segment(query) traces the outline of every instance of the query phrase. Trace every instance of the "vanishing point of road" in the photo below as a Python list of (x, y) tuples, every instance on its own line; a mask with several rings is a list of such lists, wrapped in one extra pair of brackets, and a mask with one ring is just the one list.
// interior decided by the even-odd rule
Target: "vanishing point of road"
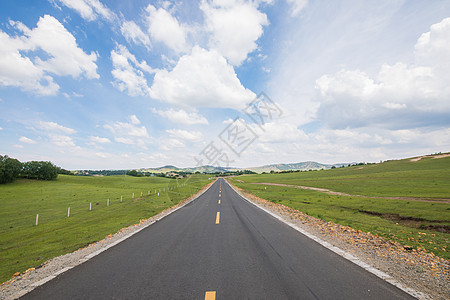
[(413, 299), (413, 297), (322, 246), (256, 207), (237, 194), (223, 179), (219, 179), (202, 195), (187, 205), (115, 246), (57, 277), (22, 297), (26, 299), (305, 299)]

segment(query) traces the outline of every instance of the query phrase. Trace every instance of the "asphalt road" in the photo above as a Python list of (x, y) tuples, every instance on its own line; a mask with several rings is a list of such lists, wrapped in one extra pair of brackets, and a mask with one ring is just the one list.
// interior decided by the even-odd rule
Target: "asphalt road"
[(293, 299), (411, 299), (411, 296), (325, 248), (244, 200), (221, 178), (200, 197), (183, 208), (88, 261), (72, 269), (32, 291), (20, 299), (215, 299)]

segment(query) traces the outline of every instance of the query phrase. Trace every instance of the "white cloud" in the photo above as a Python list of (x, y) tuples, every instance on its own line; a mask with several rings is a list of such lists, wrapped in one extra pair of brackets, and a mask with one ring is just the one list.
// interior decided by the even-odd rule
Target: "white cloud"
[(258, 10), (257, 3), (236, 1), (214, 1), (210, 3), (202, 1), (201, 8), (205, 15), (206, 19), (206, 28), (211, 34), (209, 45), (225, 57), (226, 57), (231, 64), (238, 66), (246, 59), (248, 54), (254, 51), (258, 47), (256, 42), (263, 33), (263, 27), (269, 24), (266, 15)]
[(177, 139), (171, 138), (170, 139), (166, 139), (159, 142), (159, 147), (160, 149), (165, 151), (169, 151), (175, 148), (185, 148), (185, 144)]
[(183, 52), (187, 50), (186, 34), (186, 30), (185, 25), (181, 25), (176, 18), (171, 15), (168, 11), (163, 8), (156, 9), (153, 5), (149, 5), (146, 9), (147, 14), (148, 30), (150, 35), (154, 41), (158, 41), (164, 43), (168, 47), (177, 53)]
[(158, 114), (163, 117), (167, 118), (171, 121), (178, 124), (190, 125), (199, 124), (209, 124), (208, 120), (206, 118), (199, 114), (195, 112), (189, 112), (189, 113), (181, 109), (176, 110), (172, 109), (172, 108), (166, 111), (160, 110), (158, 110), (154, 108), (152, 108), (152, 112)]
[(259, 139), (261, 142), (278, 143), (298, 142), (307, 140), (307, 135), (303, 131), (299, 129), (293, 124), (280, 121), (280, 122), (277, 121), (273, 122), (268, 122), (263, 125), (261, 130), (258, 129), (257, 125), (252, 126), (255, 131), (259, 134)]
[(169, 129), (171, 130), (166, 130), (167, 134), (168, 132), (170, 136), (193, 142), (198, 142), (202, 140), (203, 136), (203, 135), (201, 132), (197, 131), (190, 131), (178, 129)]
[(51, 142), (56, 145), (62, 147), (75, 147), (75, 144), (70, 136), (62, 135), (50, 135)]
[(90, 143), (97, 144), (102, 144), (111, 143), (111, 140), (107, 138), (95, 136), (89, 136), (89, 139)]
[(445, 116), (450, 113), (450, 88), (448, 84), (450, 77), (450, 17), (431, 27), (430, 32), (423, 34), (418, 40), (415, 47), (416, 64), (410, 65), (400, 62), (393, 64), (383, 64), (380, 69), (376, 78), (372, 78), (365, 73), (358, 70), (342, 70), (332, 75), (323, 75), (316, 82), (316, 87), (320, 94), (319, 99), (321, 103), (317, 116), (333, 128), (358, 127), (363, 127), (371, 124), (394, 129), (427, 126), (448, 126), (448, 120)]
[(72, 134), (76, 133), (76, 130), (58, 124), (54, 122), (50, 122), (40, 121), (38, 126), (42, 129), (47, 131), (50, 132), (58, 132), (68, 134)]
[(236, 75), (233, 68), (220, 54), (213, 50), (209, 51), (196, 46), (192, 50), (191, 54), (182, 56), (172, 71), (161, 70), (156, 73), (150, 94), (152, 98), (173, 104), (188, 107), (215, 107), (240, 109), (255, 98), (255, 93), (243, 87)]
[(22, 40), (17, 38), (12, 38), (0, 30), (0, 85), (19, 87), (26, 91), (34, 92), (40, 95), (52, 95), (56, 94), (60, 87), (54, 82), (52, 77), (45, 74), (43, 70), (35, 65), (27, 56), (23, 56), (20, 51), (26, 48), (28, 48)]
[(75, 10), (85, 19), (89, 21), (96, 20), (99, 16), (111, 21), (115, 18), (115, 14), (111, 10), (106, 7), (98, 0), (58, 0), (63, 4), (68, 7)]
[(26, 43), (28, 44), (30, 50), (41, 49), (52, 57), (47, 60), (36, 59), (36, 65), (49, 72), (60, 76), (69, 75), (75, 78), (83, 74), (89, 79), (98, 78), (96, 61), (97, 55), (93, 52), (88, 55), (80, 48), (78, 48), (75, 37), (65, 29), (65, 27), (56, 19), (48, 14), (38, 20), (37, 27), (31, 31), (23, 25), (18, 27), (22, 29), (28, 38)]
[(151, 43), (149, 38), (147, 34), (144, 33), (141, 29), (135, 22), (131, 21), (124, 21), (121, 27), (121, 31), (122, 35), (126, 38), (128, 42), (133, 42), (136, 44), (141, 44), (148, 48), (149, 50), (151, 47)]
[(155, 71), (144, 61), (139, 62), (134, 55), (131, 54), (126, 47), (122, 45), (118, 45), (116, 49), (111, 51), (111, 58), (113, 65), (113, 69), (111, 72), (115, 80), (112, 84), (122, 92), (126, 91), (129, 96), (141, 96), (148, 95), (150, 91), (149, 87), (148, 87), (144, 72), (149, 73), (154, 73)]
[(137, 145), (138, 147), (146, 149), (147, 147), (146, 145), (150, 137), (145, 126), (138, 126), (142, 122), (134, 115), (128, 116), (129, 122), (117, 122), (111, 125), (104, 125), (104, 128), (110, 130), (115, 136), (114, 140), (117, 142), (129, 145)]
[(23, 136), (19, 138), (19, 141), (23, 143), (32, 144), (36, 144), (36, 141), (33, 140), (24, 136)]
[[(30, 91), (42, 95), (55, 95), (60, 88), (49, 74), (53, 74), (61, 76), (69, 75), (75, 78), (84, 75), (87, 79), (98, 78), (96, 61), (97, 57), (96, 53), (87, 54), (80, 48), (78, 48), (76, 41), (72, 34), (68, 32), (60, 22), (51, 16), (46, 15), (38, 20), (37, 27), (31, 30), (23, 24), (19, 22), (10, 21), (10, 24), (23, 34), (23, 36), (12, 37), (0, 30), (0, 85), (19, 87), (26, 91)], [(42, 50), (46, 55), (45, 59), (38, 56), (31, 58), (31, 56), (26, 56), (27, 52)]]
[(308, 0), (287, 0), (287, 3), (289, 3), (291, 7), (291, 16), (294, 17), (298, 16), (301, 11), (307, 6), (308, 2)]

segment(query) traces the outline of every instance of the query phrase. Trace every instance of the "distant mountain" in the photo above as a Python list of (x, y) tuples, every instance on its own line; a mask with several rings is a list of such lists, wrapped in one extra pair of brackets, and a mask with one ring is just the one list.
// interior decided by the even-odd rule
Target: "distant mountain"
[(268, 173), (271, 171), (278, 172), (278, 171), (297, 170), (305, 171), (306, 170), (311, 170), (330, 169), (334, 166), (335, 167), (341, 167), (349, 163), (329, 164), (324, 164), (316, 162), (310, 161), (305, 162), (285, 164), (276, 164), (266, 165), (258, 167), (246, 168), (249, 170), (259, 173), (265, 172)]
[(348, 165), (348, 163), (330, 164), (324, 164), (316, 162), (310, 161), (305, 162), (285, 164), (275, 164), (267, 165), (256, 167), (242, 168), (230, 167), (217, 167), (208, 165), (196, 167), (186, 168), (179, 168), (171, 165), (167, 165), (162, 167), (156, 168), (146, 168), (136, 169), (136, 171), (144, 173), (154, 173), (183, 172), (196, 173), (194, 172), (207, 173), (230, 172), (242, 170), (249, 170), (258, 173), (264, 172), (268, 173), (272, 171), (277, 172), (281, 171), (294, 170), (311, 170), (330, 169), (334, 166), (335, 167), (340, 167)]

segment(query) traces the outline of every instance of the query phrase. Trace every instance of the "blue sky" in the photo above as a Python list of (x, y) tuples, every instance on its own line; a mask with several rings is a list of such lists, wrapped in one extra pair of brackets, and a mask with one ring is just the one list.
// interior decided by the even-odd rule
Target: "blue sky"
[[(311, 160), (327, 163), (360, 161), (373, 162), (450, 150), (450, 1), (326, 1), (291, 0), (243, 1), (234, 0), (194, 1), (8, 0), (2, 1), (0, 13), (0, 153), (22, 160), (49, 160), (67, 169), (108, 169), (156, 167), (168, 164), (186, 167), (203, 163), (244, 167)], [(244, 112), (262, 113), (248, 108), (256, 104), (269, 104), (277, 109), (260, 124)], [(253, 102), (262, 91), (266, 97)]]

